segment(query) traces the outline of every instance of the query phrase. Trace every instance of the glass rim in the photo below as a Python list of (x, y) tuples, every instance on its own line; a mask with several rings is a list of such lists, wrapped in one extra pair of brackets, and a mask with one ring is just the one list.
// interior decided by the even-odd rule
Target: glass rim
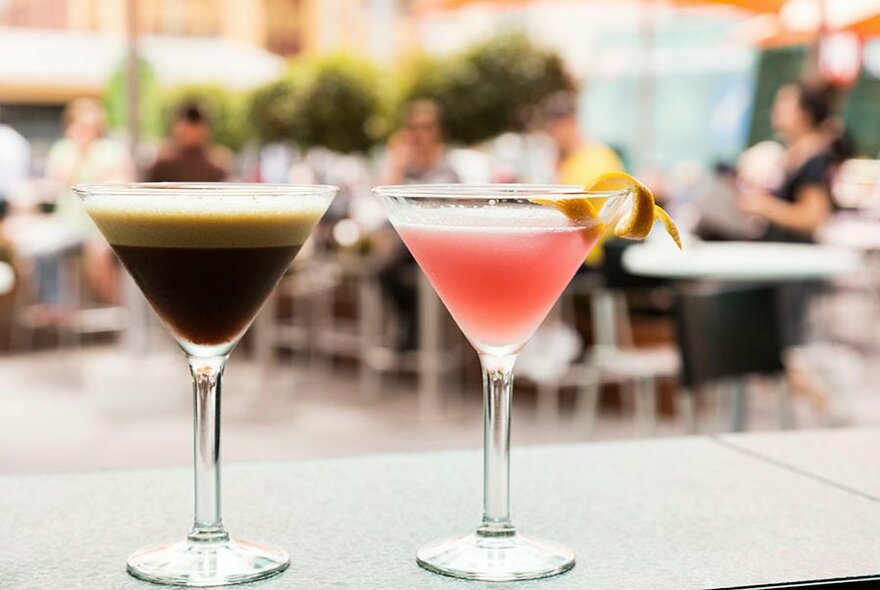
[(124, 198), (130, 196), (172, 197), (239, 196), (263, 196), (267, 197), (278, 196), (311, 195), (335, 195), (339, 190), (337, 186), (318, 184), (284, 184), (236, 182), (191, 182), (113, 182), (111, 183), (95, 183), (77, 184), (72, 187), (73, 192), (82, 198), (103, 195), (110, 195)]
[(574, 198), (601, 199), (628, 194), (628, 189), (597, 191), (586, 191), (581, 185), (511, 183), (496, 183), (466, 184), (405, 184), (376, 186), (371, 191), (374, 195), (383, 197), (422, 198), (478, 199), (519, 198), (539, 197), (552, 200)]

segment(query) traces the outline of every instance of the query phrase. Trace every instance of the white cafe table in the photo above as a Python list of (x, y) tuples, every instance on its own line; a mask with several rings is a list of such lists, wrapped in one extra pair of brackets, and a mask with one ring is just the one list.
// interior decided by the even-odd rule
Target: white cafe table
[(24, 257), (32, 257), (61, 252), (75, 247), (83, 242), (83, 234), (73, 230), (65, 223), (53, 215), (21, 214), (9, 217), (5, 221), (5, 234), (12, 244), (17, 254)]
[(623, 254), (623, 267), (633, 274), (679, 280), (706, 280), (740, 282), (764, 282), (775, 283), (829, 279), (857, 271), (862, 261), (861, 255), (848, 249), (812, 244), (757, 242), (699, 242), (691, 241), (680, 251), (672, 245), (661, 242), (650, 242), (631, 246)]
[[(858, 271), (862, 262), (862, 254), (849, 249), (813, 244), (758, 242), (713, 242), (687, 241), (681, 252), (666, 241), (652, 241), (632, 246), (623, 253), (623, 267), (633, 274), (665, 278), (678, 282), (707, 281), (768, 284), (775, 285), (793, 282), (821, 281), (847, 275)], [(745, 418), (745, 393), (740, 383), (734, 390), (732, 422), (733, 430), (742, 430)], [(696, 428), (691, 418), (690, 429)]]
[[(481, 456), (477, 451), (414, 453), (272, 463), (234, 464), (224, 468), (224, 521), (233, 533), (282, 545), (292, 556), (291, 568), (278, 577), (241, 587), (265, 590), (684, 590), (785, 587), (811, 580), (846, 580), (845, 584), (810, 585), (811, 590), (880, 587), (880, 467), (876, 457), (880, 432), (839, 430), (728, 437), (695, 437), (513, 449), (512, 500), (515, 521), (522, 530), (564, 543), (576, 550), (577, 566), (569, 573), (542, 580), (504, 584), (468, 582), (431, 574), (416, 566), (414, 555), (420, 544), (439, 536), (460, 533), (472, 528), (479, 517)], [(191, 508), (192, 474), (186, 467), (64, 474), (0, 476), (0, 588), (12, 590), (157, 590), (162, 587), (138, 581), (125, 573), (126, 554), (146, 544), (185, 535)]]

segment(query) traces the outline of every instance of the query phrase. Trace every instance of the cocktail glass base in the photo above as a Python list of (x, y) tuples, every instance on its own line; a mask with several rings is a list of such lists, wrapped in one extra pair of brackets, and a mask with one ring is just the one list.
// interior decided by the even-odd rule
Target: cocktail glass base
[(417, 563), (427, 570), (452, 577), (493, 582), (536, 579), (564, 573), (575, 566), (575, 556), (572, 550), (554, 543), (517, 534), (503, 537), (487, 537), (473, 534), (438, 540), (424, 545), (417, 553)]
[(188, 587), (210, 587), (249, 582), (273, 576), (285, 570), (289, 565), (289, 556), (284, 550), (274, 546), (232, 539), (217, 543), (196, 543), (189, 541), (147, 547), (131, 555), (127, 561), (127, 571), (135, 577), (155, 583)]

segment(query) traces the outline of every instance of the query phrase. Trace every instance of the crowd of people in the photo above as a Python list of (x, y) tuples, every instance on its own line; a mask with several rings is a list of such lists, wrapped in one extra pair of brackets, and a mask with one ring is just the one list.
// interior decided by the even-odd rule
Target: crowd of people
[[(86, 284), (93, 299), (110, 304), (121, 303), (119, 266), (106, 243), (94, 228), (69, 187), (81, 183), (148, 181), (155, 182), (217, 182), (234, 179), (274, 180), (256, 170), (242, 170), (229, 151), (212, 143), (210, 117), (196, 101), (179, 106), (170, 124), (169, 136), (147, 166), (136, 166), (126, 145), (108, 136), (102, 104), (92, 99), (78, 99), (70, 103), (64, 113), (64, 136), (53, 145), (46, 158), (44, 187), (36, 198), (20, 188), (29, 182), (29, 142), (0, 118), (0, 215), (7, 218), (45, 216), (52, 219), (54, 239), (42, 247), (29, 249), (28, 255), (38, 287), (33, 297), (46, 308), (49, 321), (64, 301), (64, 286), (59, 278), (57, 260), (62, 253), (77, 251), (83, 258)], [(826, 87), (804, 83), (783, 86), (777, 93), (771, 121), (781, 143), (764, 142), (746, 150), (737, 166), (718, 166), (714, 180), (706, 183), (696, 204), (700, 218), (692, 229), (704, 239), (753, 239), (808, 242), (835, 209), (830, 183), (838, 165), (847, 155), (845, 137), (834, 114), (833, 93)], [(358, 189), (343, 190), (343, 198), (331, 212), (331, 222), (350, 215), (369, 198), (368, 184), (455, 183), (470, 180), (446, 143), (443, 125), (444, 115), (437, 103), (418, 99), (407, 106), (399, 129), (391, 135), (375, 174), (363, 173)], [(601, 174), (625, 169), (622, 160), (613, 149), (585, 135), (578, 116), (578, 101), (575, 93), (561, 93), (545, 102), (538, 129), (554, 152), (555, 165), (550, 179), (562, 184), (582, 184)], [(383, 294), (396, 311), (401, 328), (396, 346), (403, 351), (417, 346), (417, 317), (412, 281), (413, 259), (388, 227), (375, 223), (367, 229), (374, 253), (382, 260), (376, 267)], [(284, 173), (283, 181), (328, 181), (328, 170), (319, 170), (304, 156)], [(16, 240), (25, 230), (10, 231), (5, 221), (0, 233), (16, 255)], [(485, 175), (490, 180), (525, 180), (508, 167), (505, 173)], [(602, 250), (597, 248), (588, 264), (598, 265)]]

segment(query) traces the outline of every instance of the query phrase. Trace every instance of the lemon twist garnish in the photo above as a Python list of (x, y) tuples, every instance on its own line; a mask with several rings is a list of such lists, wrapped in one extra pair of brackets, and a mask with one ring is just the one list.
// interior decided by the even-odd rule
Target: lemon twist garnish
[(662, 221), (667, 232), (681, 250), (680, 233), (675, 224), (666, 212), (656, 204), (653, 194), (646, 186), (630, 175), (622, 172), (611, 172), (603, 175), (588, 183), (585, 189), (589, 191), (603, 191), (626, 190), (631, 191), (633, 202), (631, 209), (617, 224), (614, 229), (614, 233), (619, 237), (634, 239), (642, 239), (646, 237), (653, 227), (654, 222), (658, 219)]
[[(622, 172), (611, 172), (600, 176), (586, 185), (585, 191), (627, 191), (632, 194), (633, 202), (631, 209), (614, 227), (614, 234), (619, 237), (639, 240), (646, 237), (657, 220), (662, 221), (667, 232), (678, 247), (682, 248), (679, 230), (669, 215), (655, 203), (654, 195), (646, 186), (630, 175)], [(541, 199), (531, 199), (535, 203), (556, 208), (574, 222), (581, 223), (599, 218), (599, 213), (588, 198), (568, 198), (559, 200)], [(605, 226), (600, 222), (595, 226), (585, 229), (589, 238), (601, 234)]]
[(578, 224), (587, 224), (587, 222), (595, 221), (595, 223), (584, 228), (583, 233), (584, 239), (591, 243), (605, 232), (605, 224), (599, 220), (599, 213), (589, 199), (581, 198), (568, 198), (556, 200), (535, 198), (530, 200), (535, 203), (555, 208), (562, 212), (568, 219)]

